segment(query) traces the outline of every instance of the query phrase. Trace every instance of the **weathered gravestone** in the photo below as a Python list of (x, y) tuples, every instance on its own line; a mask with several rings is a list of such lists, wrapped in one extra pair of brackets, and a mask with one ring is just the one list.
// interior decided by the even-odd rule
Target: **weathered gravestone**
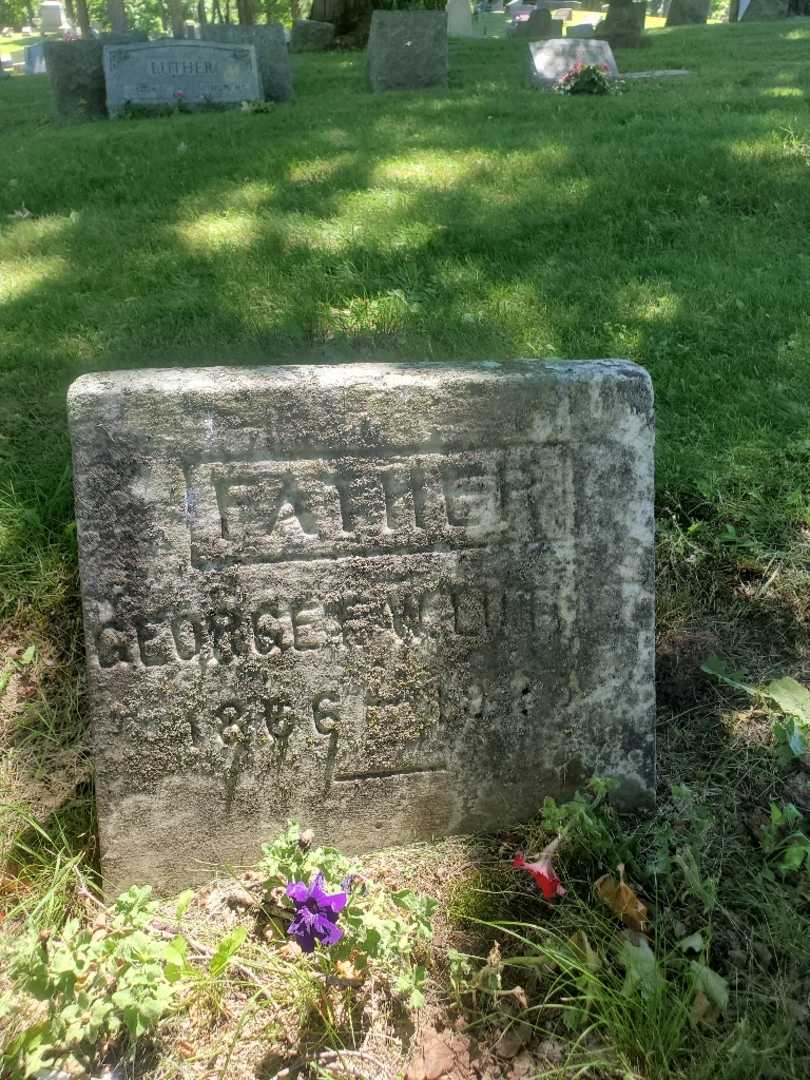
[(39, 5), (40, 28), (43, 33), (54, 32), (60, 31), (69, 25), (65, 15), (65, 11), (61, 3), (56, 0), (47, 0)]
[(650, 42), (643, 35), (646, 17), (646, 0), (637, 3), (633, 0), (611, 0), (605, 19), (600, 22), (595, 31), (596, 37), (608, 41), (612, 49), (619, 48), (638, 48)]
[(315, 20), (296, 20), (293, 24), (289, 46), (290, 52), (321, 51), (329, 49), (334, 45), (336, 29), (334, 24)]
[(710, 0), (671, 0), (666, 23), (666, 27), (694, 24), (701, 25), (707, 23), (710, 7)]
[(448, 83), (448, 51), (446, 13), (442, 10), (385, 11), (376, 9), (372, 15), (367, 54), (369, 78), (373, 91), (422, 89), (435, 86), (446, 87)]
[(102, 44), (140, 43), (147, 40), (147, 35), (142, 31), (134, 30), (124, 34), (109, 32), (102, 33), (97, 40), (63, 41), (50, 41), (46, 43), (45, 54), (46, 64), (53, 92), (57, 116), (63, 120), (97, 119), (106, 116), (106, 95), (104, 75)]
[(113, 117), (129, 106), (151, 108), (182, 103), (184, 107), (193, 108), (208, 104), (237, 105), (244, 100), (258, 100), (261, 96), (255, 49), (250, 46), (188, 40), (165, 40), (145, 44), (104, 46), (104, 68), (108, 112)]
[(567, 72), (577, 63), (592, 65), (605, 65), (609, 76), (618, 78), (618, 69), (610, 46), (607, 42), (590, 39), (566, 38), (529, 44), (529, 71), (532, 82), (544, 89), (549, 89)]
[(471, 8), (468, 0), (447, 0), (446, 8), (447, 24), (447, 32), (449, 37), (472, 37), (474, 33)]
[(69, 403), (103, 871), (110, 891), (136, 881), (170, 889), (205, 878), (216, 865), (249, 863), (290, 818), (316, 830), (318, 839), (355, 852), (457, 832), (493, 829), (532, 817), (546, 795), (570, 793), (591, 771), (620, 778), (625, 801), (648, 797), (654, 784), (652, 406), (649, 377), (626, 362), (525, 363), (457, 365), (363, 365), (119, 372), (81, 377), (71, 388)]
[(537, 8), (530, 13), (528, 19), (517, 23), (514, 32), (514, 37), (534, 41), (544, 40), (562, 37), (563, 21), (552, 18), (551, 10)]
[(46, 74), (45, 42), (40, 42), (35, 44), (24, 46), (24, 69), (26, 74), (31, 75)]
[(106, 115), (104, 70), (101, 44), (93, 39), (67, 42), (46, 42), (45, 57), (47, 72), (53, 93), (56, 114), (60, 120), (80, 120), (97, 119)]
[(276, 23), (262, 25), (247, 26), (207, 24), (200, 28), (201, 38), (207, 41), (216, 41), (234, 44), (251, 45), (255, 48), (262, 93), (258, 95), (268, 100), (281, 102), (291, 100), (293, 92), (287, 44), (283, 27)]

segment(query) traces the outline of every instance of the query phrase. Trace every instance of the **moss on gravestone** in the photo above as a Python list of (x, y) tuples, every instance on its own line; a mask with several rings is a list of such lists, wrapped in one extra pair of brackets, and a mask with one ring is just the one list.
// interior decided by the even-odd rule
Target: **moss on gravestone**
[(95, 40), (46, 42), (45, 53), (47, 73), (53, 90), (56, 114), (60, 120), (79, 120), (96, 119), (106, 116), (106, 92), (103, 68), (103, 45)]

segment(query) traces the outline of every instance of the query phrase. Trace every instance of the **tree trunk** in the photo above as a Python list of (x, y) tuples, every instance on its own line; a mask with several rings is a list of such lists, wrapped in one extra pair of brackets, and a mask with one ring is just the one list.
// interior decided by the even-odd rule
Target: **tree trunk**
[(256, 0), (237, 0), (238, 21), (240, 25), (254, 25), (256, 22)]
[(219, 0), (212, 0), (212, 17), (214, 22), (221, 25), (225, 22)]
[(224, 19), (225, 24), (230, 24), (231, 20), (231, 9), (230, 0), (225, 0), (225, 4)]
[(127, 18), (123, 0), (107, 0), (108, 15), (110, 20), (112, 31), (116, 33), (126, 33), (128, 29)]
[(197, 7), (197, 16), (200, 26), (205, 26), (208, 22), (205, 4), (205, 0), (198, 0)]
[(68, 18), (71, 24), (75, 26), (76, 20), (76, 15), (73, 0), (65, 0), (65, 6)]
[(185, 14), (183, 0), (169, 0), (172, 35), (175, 38), (185, 38)]
[(76, 13), (81, 37), (85, 39), (92, 39), (89, 15), (86, 0), (75, 0)]

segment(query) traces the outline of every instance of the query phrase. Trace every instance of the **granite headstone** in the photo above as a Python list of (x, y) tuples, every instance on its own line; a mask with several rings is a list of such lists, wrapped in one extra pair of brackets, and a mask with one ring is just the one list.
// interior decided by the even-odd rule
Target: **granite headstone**
[(596, 38), (609, 42), (612, 49), (619, 48), (638, 48), (649, 41), (643, 34), (646, 18), (646, 0), (639, 2), (628, 2), (628, 0), (611, 0), (605, 19), (601, 21), (595, 31)]
[(609, 76), (618, 78), (618, 69), (610, 45), (606, 42), (593, 39), (568, 38), (529, 44), (529, 69), (532, 82), (542, 88), (549, 89), (568, 71), (577, 63), (592, 65), (605, 65)]
[(113, 117), (129, 106), (149, 108), (180, 104), (191, 109), (207, 104), (236, 105), (245, 100), (258, 100), (261, 96), (255, 49), (251, 46), (189, 40), (165, 40), (143, 44), (103, 46), (108, 113)]
[(373, 91), (422, 89), (432, 87), (446, 87), (448, 82), (448, 46), (446, 13), (442, 10), (414, 10), (392, 11), (374, 10), (372, 17), (367, 53), (369, 79)]
[(287, 43), (283, 26), (276, 23), (250, 26), (209, 24), (200, 27), (201, 39), (208, 41), (252, 45), (255, 49), (262, 94), (265, 99), (281, 102), (289, 101), (293, 95), (293, 91)]
[(38, 43), (24, 46), (24, 70), (27, 75), (35, 75), (46, 74), (47, 70), (45, 55), (45, 42)]
[(563, 25), (562, 21), (553, 18), (550, 10), (539, 8), (532, 11), (527, 19), (516, 24), (513, 37), (533, 41), (539, 41), (562, 37)]
[(313, 20), (296, 20), (293, 24), (289, 47), (291, 52), (323, 51), (331, 48), (334, 44), (336, 31), (335, 24)]
[(106, 116), (105, 91), (102, 45), (96, 40), (48, 41), (45, 48), (45, 56), (47, 72), (53, 93), (57, 117), (62, 120), (83, 120), (96, 119)]
[(502, 828), (533, 817), (547, 795), (571, 793), (591, 772), (618, 778), (623, 801), (648, 800), (654, 786), (653, 419), (650, 380), (643, 368), (621, 361), (366, 365), (114, 372), (84, 376), (70, 388), (69, 404), (103, 875), (111, 893), (133, 882), (171, 890), (205, 878), (218, 866), (250, 863), (290, 818), (316, 830), (318, 840), (355, 852), (455, 833)]
[(39, 5), (40, 28), (43, 33), (51, 33), (60, 31), (69, 25), (63, 5), (55, 0), (46, 0)]
[(447, 32), (449, 37), (470, 37), (474, 36), (472, 13), (469, 0), (447, 0), (446, 8), (447, 24)]
[(671, 0), (666, 23), (666, 27), (693, 24), (701, 25), (707, 22), (710, 9), (710, 0)]

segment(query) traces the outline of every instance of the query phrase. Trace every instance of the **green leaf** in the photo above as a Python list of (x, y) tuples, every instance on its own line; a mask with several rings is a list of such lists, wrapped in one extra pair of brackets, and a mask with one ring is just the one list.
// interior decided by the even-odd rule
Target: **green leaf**
[(729, 671), (723, 659), (716, 655), (712, 655), (701, 666), (701, 670), (708, 674), (712, 675), (722, 682), (736, 689), (741, 690), (749, 694), (755, 694), (756, 688), (742, 681), (743, 677), (739, 674)]
[(678, 942), (678, 946), (683, 952), (692, 951), (698, 954), (702, 953), (705, 947), (702, 933), (698, 931), (682, 939)]
[(798, 717), (803, 723), (810, 725), (810, 690), (791, 677), (786, 676), (769, 683), (761, 688), (761, 694), (771, 699), (786, 715)]
[(241, 926), (237, 926), (220, 942), (214, 954), (209, 961), (209, 972), (215, 977), (221, 976), (232, 959), (247, 938), (247, 929)]
[(639, 936), (637, 942), (632, 941), (629, 937), (625, 938), (619, 952), (619, 958), (625, 968), (626, 974), (623, 992), (627, 995), (638, 989), (644, 998), (652, 996), (664, 988), (666, 981), (660, 970), (657, 959), (647, 940)]
[(30, 645), (23, 653), (19, 660), (19, 665), (28, 666), (33, 662), (36, 656), (36, 648), (34, 645)]
[(806, 861), (810, 866), (810, 841), (800, 833), (800, 838), (791, 842), (789, 847), (785, 851), (779, 865), (780, 871), (784, 874), (789, 874), (798, 871)]
[(187, 911), (195, 896), (195, 891), (192, 889), (187, 889), (179, 894), (175, 903), (175, 916), (177, 920), (181, 920)]
[(709, 967), (696, 961), (691, 961), (690, 965), (694, 976), (696, 990), (703, 992), (710, 1001), (723, 1011), (727, 1008), (729, 999), (728, 983), (722, 976)]

